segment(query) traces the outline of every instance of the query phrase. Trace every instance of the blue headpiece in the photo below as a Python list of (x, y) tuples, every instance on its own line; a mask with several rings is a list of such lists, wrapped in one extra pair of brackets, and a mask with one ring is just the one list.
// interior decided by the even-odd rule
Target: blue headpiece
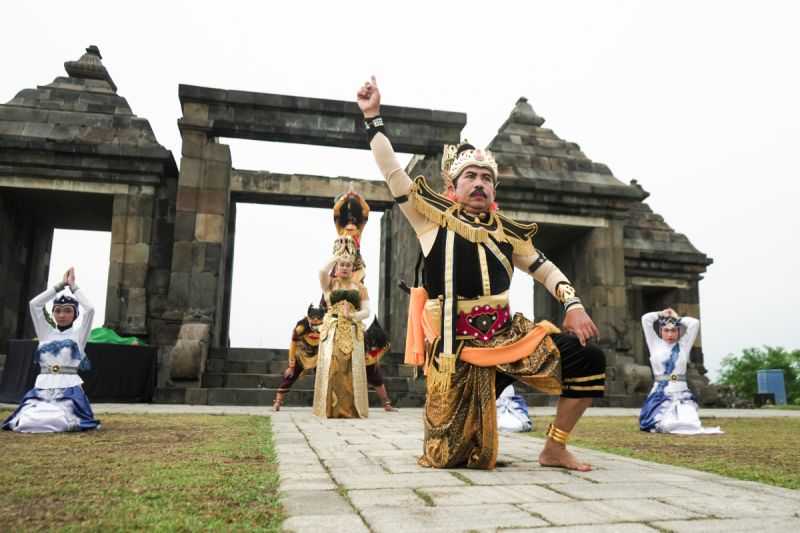
[(664, 327), (671, 328), (676, 328), (682, 331), (683, 327), (680, 317), (666, 316), (661, 316), (653, 323), (653, 327), (657, 334), (661, 335), (661, 331)]
[(77, 319), (79, 314), (79, 303), (75, 298), (64, 293), (63, 293), (54, 300), (53, 304), (54, 306), (65, 305), (71, 305), (74, 309), (75, 319)]

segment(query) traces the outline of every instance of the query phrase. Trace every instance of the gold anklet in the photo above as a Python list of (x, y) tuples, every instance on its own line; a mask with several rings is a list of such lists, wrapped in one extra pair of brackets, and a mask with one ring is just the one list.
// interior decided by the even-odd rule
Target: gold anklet
[(551, 423), (548, 427), (546, 432), (546, 436), (551, 439), (561, 444), (566, 445), (570, 435), (570, 433), (557, 428)]

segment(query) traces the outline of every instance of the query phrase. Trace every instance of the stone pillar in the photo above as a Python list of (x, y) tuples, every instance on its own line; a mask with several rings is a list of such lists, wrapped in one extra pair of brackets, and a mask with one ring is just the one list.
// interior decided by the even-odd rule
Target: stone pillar
[(46, 289), (48, 280), (54, 229), (53, 225), (40, 223), (31, 228), (28, 260), (26, 266), (25, 292), (23, 299), (20, 303), (20, 310), (24, 317), (25, 328), (23, 334), (23, 338), (31, 338), (35, 336), (35, 332), (29, 310), (28, 304), (31, 299)]
[(409, 287), (414, 285), (414, 270), (420, 250), (419, 244), (411, 227), (398, 207), (396, 206), (384, 213), (381, 224), (381, 272), (379, 298), (379, 317), (387, 331), (391, 344), (391, 350), (395, 352), (404, 352), (405, 346), (406, 330), (407, 326), (408, 294), (399, 288), (398, 283), (404, 280)]
[(229, 147), (208, 138), (202, 118), (207, 117), (208, 109), (200, 104), (186, 104), (182, 122), (182, 157), (176, 197), (175, 227), (170, 284), (168, 317), (182, 321), (176, 342), (169, 355), (168, 367), (170, 381), (198, 384), (203, 373), (209, 345), (219, 345), (222, 328), (221, 311), (224, 307), (225, 261), (226, 218), (230, 197), (230, 175), (231, 163)]
[(8, 339), (18, 337), (22, 332), (24, 322), (19, 322), (22, 315), (20, 308), (23, 298), (24, 277), (28, 255), (28, 248), (23, 237), (30, 229), (30, 221), (22, 221), (17, 213), (13, 202), (8, 202), (4, 196), (0, 194), (0, 353), (5, 353)]
[(29, 207), (0, 196), (0, 353), (4, 353), (7, 347), (7, 340), (13, 338), (32, 338), (35, 334), (28, 306), (29, 300), (44, 290), (48, 279), (54, 226), (33, 215)]
[(574, 283), (577, 292), (598, 328), (600, 334), (599, 343), (606, 355), (607, 363), (607, 395), (620, 395), (625, 394), (624, 382), (621, 369), (618, 369), (618, 356), (625, 355), (630, 348), (627, 299), (624, 264), (623, 220), (610, 219), (607, 227), (595, 228), (584, 237), (577, 248)]
[(114, 329), (122, 335), (147, 336), (147, 282), (150, 259), (150, 246), (153, 222), (154, 202), (153, 195), (132, 194), (115, 194), (113, 201), (112, 228), (112, 238), (106, 308), (106, 325)]
[(222, 295), (223, 299), (219, 323), (220, 327), (218, 338), (218, 345), (222, 347), (230, 347), (230, 322), (232, 282), (235, 241), (236, 217), (236, 202), (229, 202), (227, 217), (227, 229), (226, 242), (224, 243), (225, 265), (225, 271), (224, 276), (220, 278), (224, 282), (220, 289), (223, 293)]
[(158, 364), (157, 387), (161, 388), (166, 386), (169, 380), (167, 363), (170, 351), (175, 344), (181, 325), (180, 318), (168, 315), (169, 308), (169, 291), (175, 224), (177, 179), (168, 179), (157, 190), (154, 198), (155, 208), (147, 285), (148, 296), (147, 303), (149, 338), (151, 344), (158, 347)]

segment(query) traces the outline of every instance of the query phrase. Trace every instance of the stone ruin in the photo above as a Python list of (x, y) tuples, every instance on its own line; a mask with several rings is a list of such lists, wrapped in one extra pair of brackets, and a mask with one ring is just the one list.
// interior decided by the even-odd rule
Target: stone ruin
[[(286, 363), (286, 346), (262, 349), (229, 346), (228, 331), (237, 202), (330, 208), (334, 197), (354, 184), (375, 210), (382, 211), (379, 316), (390, 334), (395, 352), (404, 348), (407, 296), (397, 285), (400, 279), (411, 281), (416, 260), (414, 234), (392, 202), (384, 182), (232, 169), (230, 150), (219, 138), (236, 138), (367, 149), (358, 106), (350, 102), (180, 85), (178, 91), (183, 113), (178, 122), (182, 140), (179, 168), (172, 153), (158, 142), (147, 120), (135, 115), (109, 75), (96, 46), (90, 46), (79, 60), (65, 62), (66, 73), (49, 84), (21, 91), (0, 110), (0, 354), (10, 338), (30, 338), (33, 333), (26, 302), (46, 286), (54, 228), (110, 231), (112, 243), (104, 325), (123, 335), (136, 335), (159, 348), (157, 401), (220, 404), (270, 404)], [(698, 284), (711, 260), (643, 203), (649, 194), (634, 180), (628, 185), (617, 179), (606, 165), (590, 160), (575, 143), (560, 139), (521, 97), (489, 146), (496, 156), (502, 178), (497, 200), (509, 216), (541, 225), (534, 242), (571, 278), (599, 329), (608, 360), (607, 406), (639, 406), (653, 381), (639, 320), (644, 312), (672, 306), (682, 313), (700, 317)], [(397, 151), (414, 154), (407, 171), (438, 181), (441, 145), (459, 142), (466, 114), (414, 108), (383, 106), (390, 136)], [(396, 352), (384, 358), (387, 387), (398, 405), (422, 405), (425, 388)], [(700, 337), (692, 350), (689, 383), (701, 397), (708, 388)], [(559, 305), (537, 284), (533, 294), (536, 318), (561, 322)], [(310, 405), (314, 382), (305, 377), (292, 390), (287, 403)], [(527, 394), (534, 405), (552, 401), (540, 394)], [(51, 205), (70, 205), (68, 210), (52, 210)]]

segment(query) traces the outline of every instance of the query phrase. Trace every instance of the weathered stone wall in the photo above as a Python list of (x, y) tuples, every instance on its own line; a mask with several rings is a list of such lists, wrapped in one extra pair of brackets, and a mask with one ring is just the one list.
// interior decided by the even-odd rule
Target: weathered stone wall
[(230, 199), (230, 184), (231, 162), (229, 147), (210, 138), (203, 129), (202, 117), (208, 114), (201, 106), (185, 104), (182, 134), (182, 157), (176, 197), (176, 209), (169, 297), (167, 316), (181, 323), (176, 344), (169, 352), (169, 379), (173, 382), (199, 382), (204, 369), (209, 345), (219, 346), (227, 343), (221, 336), (223, 325), (220, 314), (225, 307), (225, 283), (227, 218)]
[[(11, 336), (32, 334), (26, 302), (45, 286), (54, 226), (112, 231), (106, 324), (123, 334), (138, 335), (159, 346), (159, 386), (190, 390), (200, 386), (209, 349), (227, 346), (236, 201), (325, 207), (346, 180), (231, 169), (230, 148), (218, 142), (219, 136), (366, 149), (361, 115), (355, 103), (180, 85), (182, 154), (179, 173), (171, 154), (157, 142), (147, 120), (135, 116), (104, 67), (97, 47), (90, 47), (79, 60), (65, 63), (68, 76), (56, 78), (51, 84), (23, 90), (0, 109), (0, 344)], [(699, 316), (698, 283), (711, 261), (641, 202), (648, 195), (637, 183), (623, 184), (605, 164), (590, 160), (575, 143), (560, 139), (524, 99), (519, 100), (491, 143), (502, 178), (497, 200), (508, 216), (542, 225), (535, 242), (572, 280), (598, 326), (609, 363), (609, 403), (627, 403), (645, 387), (647, 356), (638, 324), (642, 312), (672, 305), (681, 313)], [(397, 285), (401, 280), (412, 286), (419, 249), (415, 235), (381, 183), (360, 182), (376, 209), (383, 209), (378, 315), (389, 333), (395, 351), (404, 350), (408, 297)], [(458, 141), (467, 117), (461, 113), (387, 106), (382, 111), (396, 150), (417, 154), (406, 169), (411, 176), (426, 175), (437, 190), (442, 186), (439, 169), (441, 145)], [(561, 306), (540, 286), (534, 287), (535, 318), (562, 321)], [(43, 216), (50, 194), (80, 208), (81, 216), (57, 220)], [(693, 351), (690, 381), (704, 373), (699, 338)], [(37, 191), (28, 210), (7, 192)]]
[(29, 337), (34, 334), (31, 320), (28, 311), (28, 301), (45, 287), (49, 271), (50, 250), (52, 242), (53, 227), (47, 224), (39, 224), (31, 211), (27, 210), (25, 205), (15, 204), (8, 193), (0, 189), (0, 352), (5, 352), (9, 338)]
[[(0, 289), (1, 342), (9, 336), (30, 336), (33, 330), (19, 319), (27, 315), (27, 301), (46, 286), (53, 228), (111, 231), (106, 324), (124, 335), (136, 335), (156, 344), (173, 342), (178, 329), (171, 333), (165, 313), (171, 263), (177, 169), (171, 153), (158, 143), (147, 120), (136, 116), (111, 79), (96, 46), (90, 46), (79, 60), (64, 63), (67, 76), (56, 77), (51, 83), (20, 91), (10, 102), (0, 105), (0, 189), (4, 201), (0, 216), (0, 252), (3, 256), (1, 274), (6, 281)], [(16, 212), (12, 216), (8, 206), (12, 197)], [(55, 205), (69, 208), (54, 210)]]
[(113, 199), (110, 260), (106, 304), (106, 324), (122, 334), (144, 336), (148, 334), (146, 321), (147, 309), (147, 296), (146, 285), (150, 255), (150, 244), (152, 229), (154, 204), (152, 195), (138, 195), (116, 194)]

